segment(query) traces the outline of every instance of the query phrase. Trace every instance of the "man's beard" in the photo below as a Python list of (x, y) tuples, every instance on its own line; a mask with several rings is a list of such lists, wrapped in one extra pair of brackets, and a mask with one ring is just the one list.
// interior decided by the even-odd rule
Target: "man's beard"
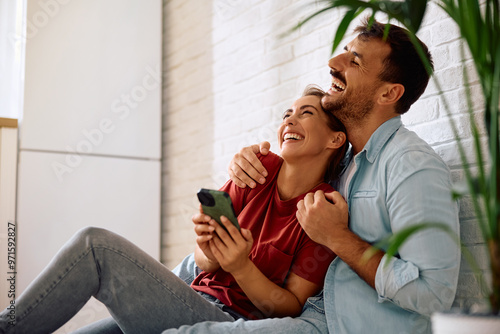
[(374, 92), (370, 91), (359, 94), (356, 96), (350, 91), (336, 100), (329, 100), (329, 95), (323, 98), (321, 102), (323, 107), (326, 111), (330, 112), (340, 120), (344, 125), (353, 124), (359, 124), (370, 112), (374, 108), (374, 103), (372, 99)]

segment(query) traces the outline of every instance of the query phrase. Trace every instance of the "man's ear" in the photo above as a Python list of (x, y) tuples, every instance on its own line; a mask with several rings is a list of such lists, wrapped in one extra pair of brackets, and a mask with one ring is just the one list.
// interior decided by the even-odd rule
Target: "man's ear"
[(329, 148), (333, 149), (337, 149), (339, 148), (345, 143), (346, 139), (346, 135), (345, 133), (340, 131), (336, 131), (331, 138), (332, 138), (330, 142)]
[(384, 85), (381, 89), (382, 89), (381, 95), (379, 95), (378, 103), (382, 105), (394, 104), (395, 103), (401, 98), (404, 93), (405, 89), (403, 85), (401, 84), (395, 84), (389, 83)]

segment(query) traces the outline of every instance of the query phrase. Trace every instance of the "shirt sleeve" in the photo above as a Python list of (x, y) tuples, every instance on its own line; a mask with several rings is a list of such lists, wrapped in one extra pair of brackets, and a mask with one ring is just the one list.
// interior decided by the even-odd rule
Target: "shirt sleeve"
[[(245, 206), (250, 200), (254, 196), (262, 190), (263, 186), (259, 184), (253, 189), (248, 187), (242, 188), (238, 187), (232, 180), (228, 180), (219, 190), (227, 192), (229, 194), (232, 201), (236, 216), (238, 216), (241, 212)], [(258, 152), (257, 156), (264, 166), (268, 172), (268, 177), (266, 182), (270, 182), (270, 179), (275, 178), (280, 168), (281, 164), (281, 158), (273, 152), (269, 152), (266, 156), (259, 153)]]
[(306, 280), (314, 283), (322, 287), (324, 283), (325, 276), (330, 264), (335, 257), (334, 253), (326, 247), (318, 244), (308, 238), (307, 245), (302, 249), (294, 260), (291, 271), (295, 274)]
[[(413, 235), (400, 247), (398, 256), (394, 257), (384, 256), (378, 268), (375, 279), (376, 290), (379, 297), (379, 302), (390, 301), (405, 309), (428, 315), (434, 312), (449, 309), (454, 299), (457, 286), (460, 260), (460, 250), (453, 239), (443, 231), (434, 228), (420, 231)], [(413, 224), (427, 222), (446, 224), (458, 237), (459, 229), (457, 204), (452, 200), (450, 173), (445, 164), (435, 156), (427, 152), (407, 152), (397, 159), (389, 173), (387, 195), (387, 203), (392, 231), (395, 233)]]

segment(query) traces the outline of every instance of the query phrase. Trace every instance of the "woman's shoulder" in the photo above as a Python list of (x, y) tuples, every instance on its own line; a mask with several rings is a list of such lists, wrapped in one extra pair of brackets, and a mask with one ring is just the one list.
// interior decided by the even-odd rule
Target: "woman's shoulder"
[(268, 175), (272, 175), (276, 173), (280, 168), (282, 164), (283, 160), (280, 156), (270, 151), (267, 155), (263, 155), (257, 152), (257, 156), (263, 165), (266, 169), (268, 173)]

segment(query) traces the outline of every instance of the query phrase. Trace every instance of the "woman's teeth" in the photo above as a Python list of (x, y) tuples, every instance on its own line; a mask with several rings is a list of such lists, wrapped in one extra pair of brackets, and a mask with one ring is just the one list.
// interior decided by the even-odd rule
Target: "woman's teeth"
[(284, 135), (284, 140), (288, 140), (290, 139), (295, 140), (299, 140), (304, 139), (303, 137), (297, 134), (293, 133), (288, 133)]

